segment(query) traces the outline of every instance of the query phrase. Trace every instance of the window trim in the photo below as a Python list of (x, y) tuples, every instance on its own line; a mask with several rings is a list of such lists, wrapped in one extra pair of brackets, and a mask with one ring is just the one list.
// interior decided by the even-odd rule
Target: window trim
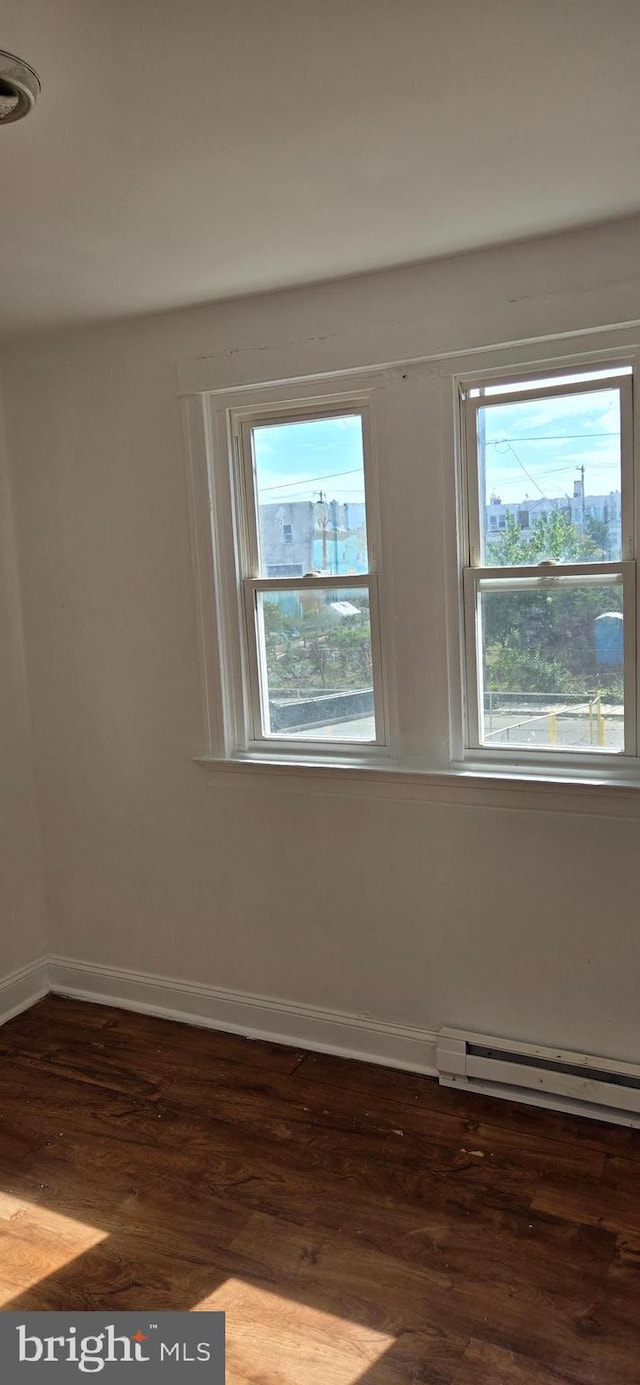
[[(342, 350), (331, 352), (330, 364), (319, 370), (317, 353), (300, 348), (299, 376), (285, 375), (281, 348), (270, 348), (259, 358), (260, 378), (253, 358), (209, 354), (177, 361), (177, 393), (182, 413), (186, 483), (196, 604), (197, 652), (201, 670), (202, 718), (190, 751), (194, 764), (212, 771), (211, 784), (284, 782), (300, 790), (315, 783), (315, 791), (431, 800), (432, 794), (451, 802), (511, 803), (527, 808), (537, 801), (542, 811), (569, 811), (579, 799), (586, 812), (628, 813), (640, 789), (640, 758), (608, 754), (523, 756), (522, 751), (469, 751), (464, 744), (466, 708), (461, 567), (463, 561), (465, 508), (459, 388), (491, 384), (497, 377), (525, 379), (639, 366), (640, 321), (581, 328), (551, 335), (473, 345), (466, 348), (352, 367)], [(380, 539), (385, 571), (379, 599), (384, 633), (385, 694), (390, 735), (386, 752), (360, 745), (356, 758), (340, 745), (334, 759), (325, 760), (317, 742), (304, 754), (281, 743), (246, 754), (236, 727), (242, 691), (242, 671), (234, 632), (239, 619), (234, 567), (234, 517), (229, 468), (228, 410), (262, 404), (267, 408), (277, 396), (284, 406), (319, 401), (334, 403), (346, 395), (370, 395), (376, 434), (377, 481), (385, 508), (385, 528)], [(405, 441), (435, 483), (442, 521), (441, 585), (435, 593), (442, 620), (428, 623), (439, 639), (438, 680), (429, 679), (437, 704), (424, 715), (425, 736), (419, 734), (414, 719), (416, 682), (405, 676), (406, 647), (396, 631), (396, 611), (403, 611), (402, 542), (397, 543), (397, 522), (386, 528), (387, 507), (394, 508), (394, 441), (408, 402), (410, 426)], [(640, 410), (634, 416), (635, 453), (640, 459)], [(426, 449), (419, 453), (425, 420), (428, 428)], [(223, 771), (240, 771), (241, 779), (225, 777)], [(402, 696), (395, 675), (403, 667)], [(632, 532), (640, 531), (636, 507)], [(405, 698), (407, 686), (413, 688), (409, 707)]]

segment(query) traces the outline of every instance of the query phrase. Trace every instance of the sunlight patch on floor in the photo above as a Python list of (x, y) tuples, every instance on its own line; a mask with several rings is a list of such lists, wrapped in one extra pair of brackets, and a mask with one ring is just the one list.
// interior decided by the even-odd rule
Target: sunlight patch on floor
[(107, 1238), (109, 1234), (75, 1218), (58, 1213), (47, 1206), (35, 1204), (6, 1192), (0, 1192), (0, 1306), (10, 1303), (16, 1296), (40, 1282), (44, 1273), (49, 1276)]
[(248, 1380), (273, 1381), (282, 1385), (352, 1385), (391, 1348), (395, 1337), (244, 1282), (239, 1279), (231, 1278), (196, 1306), (196, 1311), (217, 1310), (226, 1311), (227, 1385), (245, 1385)]

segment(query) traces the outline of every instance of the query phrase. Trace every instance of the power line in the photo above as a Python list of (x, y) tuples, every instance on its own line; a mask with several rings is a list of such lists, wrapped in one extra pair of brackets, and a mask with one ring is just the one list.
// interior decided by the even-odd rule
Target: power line
[[(547, 477), (553, 475), (575, 470), (578, 464), (574, 462), (573, 463), (556, 467), (550, 468), (546, 471), (538, 474), (542, 477)], [(602, 469), (602, 464), (595, 460), (593, 464), (596, 469)], [(512, 450), (510, 444), (508, 450)]]
[(336, 478), (357, 474), (362, 474), (362, 467), (358, 467), (350, 470), (337, 473), (330, 473), (319, 476), (309, 478), (305, 478), (287, 483), (281, 483), (267, 487), (258, 487), (259, 494), (263, 494), (271, 491), (299, 487)]
[[(538, 474), (539, 479), (546, 479), (555, 475), (569, 472), (573, 472), (577, 469), (577, 465), (575, 463), (565, 467), (553, 468)], [(594, 462), (594, 468), (598, 471), (598, 464)]]
[(620, 438), (620, 432), (613, 432), (591, 433), (552, 435), (525, 435), (508, 438), (491, 439), (485, 444), (488, 446), (496, 446), (503, 442), (515, 442), (530, 441), (539, 443), (549, 441), (579, 440), (588, 441), (594, 438), (602, 438), (607, 437)]
[[(573, 464), (561, 467), (549, 469), (549, 470), (543, 473), (539, 473), (539, 476), (544, 479), (550, 476), (576, 470), (577, 464), (573, 463)], [(593, 464), (597, 467), (597, 463)]]
[(513, 455), (524, 474), (539, 492), (543, 499), (551, 503), (551, 499), (545, 493), (521, 461), (511, 444), (508, 444), (508, 449)]

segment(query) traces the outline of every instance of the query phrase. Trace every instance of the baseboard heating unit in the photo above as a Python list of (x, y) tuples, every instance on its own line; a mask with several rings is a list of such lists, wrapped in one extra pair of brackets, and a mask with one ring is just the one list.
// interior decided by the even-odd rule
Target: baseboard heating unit
[(485, 1094), (630, 1126), (640, 1127), (640, 1065), (632, 1064), (476, 1034), (444, 1027), (437, 1036), (437, 1070), (441, 1085)]

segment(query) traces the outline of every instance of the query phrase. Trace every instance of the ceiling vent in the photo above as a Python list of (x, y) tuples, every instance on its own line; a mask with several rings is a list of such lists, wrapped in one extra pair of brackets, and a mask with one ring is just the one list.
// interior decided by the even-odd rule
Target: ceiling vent
[(13, 55), (0, 50), (0, 124), (7, 124), (19, 120), (28, 114), (35, 105), (41, 90), (41, 85), (37, 73), (30, 65)]

